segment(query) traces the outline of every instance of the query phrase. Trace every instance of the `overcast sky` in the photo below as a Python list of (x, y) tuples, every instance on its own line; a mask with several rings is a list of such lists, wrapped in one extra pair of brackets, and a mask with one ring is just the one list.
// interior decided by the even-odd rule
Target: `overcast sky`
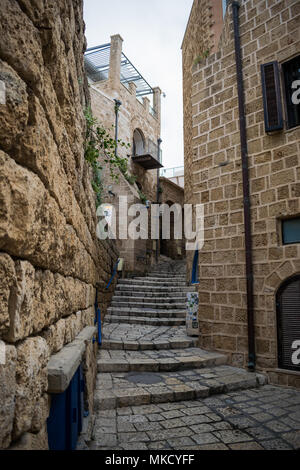
[(162, 98), (162, 127), (161, 136), (163, 140), (162, 148), (163, 152), (163, 165), (167, 168), (183, 165), (183, 130), (181, 45), (193, 1), (194, 0), (84, 0), (84, 17), (86, 25), (86, 35), (89, 47), (95, 46), (110, 42), (110, 36), (119, 33), (123, 39), (123, 50), (129, 59), (152, 87), (159, 86), (166, 95), (166, 98)]

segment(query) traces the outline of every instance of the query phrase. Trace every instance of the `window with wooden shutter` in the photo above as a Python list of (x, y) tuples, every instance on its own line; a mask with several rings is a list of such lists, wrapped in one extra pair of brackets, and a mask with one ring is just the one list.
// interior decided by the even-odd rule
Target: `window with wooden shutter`
[(280, 368), (292, 370), (300, 371), (300, 305), (300, 276), (295, 276), (285, 282), (280, 288), (277, 295), (278, 334), (278, 364)]
[(283, 129), (283, 124), (282, 105), (280, 89), (279, 73), (278, 62), (274, 61), (266, 64), (261, 65), (261, 69), (262, 87), (264, 110), (265, 130), (267, 132), (277, 131)]

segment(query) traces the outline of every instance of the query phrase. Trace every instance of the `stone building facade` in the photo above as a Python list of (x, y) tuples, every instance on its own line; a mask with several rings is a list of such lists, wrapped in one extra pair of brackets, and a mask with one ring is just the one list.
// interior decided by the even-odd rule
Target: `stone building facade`
[[(239, 2), (239, 18), (244, 91), (250, 189), (251, 221), (254, 286), (254, 313), (256, 364), (258, 369), (266, 371), (273, 383), (300, 387), (299, 364), (285, 354), (291, 354), (300, 331), (300, 281), (300, 241), (299, 226), (300, 204), (300, 152), (299, 141), (300, 133), (298, 104), (289, 103), (286, 70), (299, 59), (300, 51), (300, 5), (297, 0), (244, 0)], [(209, 31), (201, 19), (197, 28), (189, 23), (183, 47), (184, 76), (189, 77), (185, 83), (185, 107), (189, 108), (185, 115), (185, 130), (187, 139), (193, 133), (192, 144), (186, 143), (185, 163), (186, 202), (203, 203), (205, 210), (205, 242), (198, 254), (201, 346), (226, 352), (234, 365), (248, 365), (247, 310), (242, 172), (238, 98), (232, 6), (229, 2), (219, 43), (213, 54), (203, 58), (192, 66), (187, 51), (192, 48), (195, 56), (202, 53)], [(278, 74), (267, 83), (267, 94), (263, 97), (261, 65), (277, 62)], [(282, 107), (282, 118), (278, 130), (266, 132), (267, 124), (264, 112), (264, 99), (267, 113), (276, 121)], [(211, 3), (195, 1), (191, 18), (202, 15), (201, 5)], [(267, 103), (270, 93), (277, 93), (275, 103)], [(294, 122), (290, 121), (289, 110), (292, 106)], [(189, 273), (193, 261), (191, 253), (189, 259)], [(296, 65), (293, 77), (299, 79)], [(188, 114), (192, 113), (192, 128)], [(273, 86), (277, 79), (278, 87)]]
[[(160, 237), (160, 246), (159, 250), (160, 254), (168, 257), (172, 259), (185, 259), (185, 243), (184, 232), (182, 238), (175, 239), (174, 232), (174, 218), (175, 214), (171, 211), (170, 218), (170, 239), (163, 240), (161, 232)], [(159, 194), (159, 204), (167, 204), (170, 208), (175, 204), (183, 208), (184, 204), (184, 189), (180, 186), (175, 183), (170, 179), (165, 177), (160, 177), (159, 182), (160, 189)], [(182, 223), (184, 218), (184, 212), (182, 209)]]
[(90, 184), (91, 174), (84, 157), (85, 124), (83, 110), (88, 101), (88, 90), (84, 72), (83, 55), (85, 46), (82, 0), (72, 0), (31, 2), (26, 0), (2, 0), (0, 12), (0, 79), (5, 88), (5, 98), (0, 105), (0, 336), (1, 343), (0, 386), (0, 448), (25, 449), (48, 449), (47, 420), (54, 395), (66, 389), (78, 365), (82, 362), (85, 379), (85, 410), (92, 412), (93, 394), (96, 371), (96, 357), (97, 345), (94, 325), (96, 286), (99, 292), (99, 303), (103, 314), (112, 294), (104, 290), (118, 255), (114, 241), (100, 242), (96, 237), (96, 216), (95, 195)]
[[(138, 70), (134, 70), (130, 80), (130, 73), (133, 69), (123, 71), (122, 64), (128, 60), (122, 53), (123, 40), (119, 34), (111, 36), (111, 43), (87, 51), (85, 56), (87, 73), (89, 78), (89, 86), (93, 116), (107, 129), (111, 129), (111, 134), (114, 135), (115, 115), (115, 99), (121, 102), (118, 115), (118, 136), (120, 140), (130, 144), (130, 148), (124, 147), (118, 147), (118, 155), (128, 159), (128, 172), (136, 177), (136, 183), (130, 184), (118, 169), (118, 182), (111, 179), (108, 165), (103, 165), (102, 178), (107, 189), (103, 195), (103, 201), (115, 206), (118, 214), (119, 196), (127, 196), (128, 205), (141, 203), (141, 193), (151, 203), (157, 201), (158, 168), (162, 165), (155, 165), (155, 161), (158, 160), (158, 139), (160, 139), (161, 119), (161, 91), (158, 87), (150, 88), (143, 78), (137, 79)], [(118, 241), (120, 257), (124, 259), (124, 270), (128, 275), (139, 272), (145, 272), (155, 260), (156, 242), (149, 240), (135, 240), (127, 239)], [(149, 159), (151, 153), (153, 170), (143, 166), (143, 162), (134, 161), (138, 155), (138, 159)], [(96, 54), (95, 64), (103, 64), (99, 72), (95, 74), (93, 59), (94, 54)], [(139, 88), (141, 81), (148, 89), (139, 96)], [(152, 104), (148, 98), (152, 96)], [(128, 223), (132, 220), (129, 216)], [(127, 78), (124, 80), (125, 73)]]

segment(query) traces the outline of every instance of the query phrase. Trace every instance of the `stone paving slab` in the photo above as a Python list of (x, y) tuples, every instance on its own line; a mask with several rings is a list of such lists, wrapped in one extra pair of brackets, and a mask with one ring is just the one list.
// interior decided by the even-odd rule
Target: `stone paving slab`
[(138, 372), (102, 373), (98, 375), (96, 384), (95, 401), (94, 405), (96, 410), (111, 409), (117, 407), (124, 407), (138, 404), (142, 405), (152, 403), (171, 402), (185, 400), (192, 400), (198, 398), (239, 389), (245, 389), (265, 384), (265, 379), (263, 375), (247, 372), (246, 370), (224, 365), (222, 365), (202, 369), (198, 368), (172, 372)]
[(124, 316), (114, 314), (110, 315), (105, 315), (105, 323), (120, 323), (124, 322), (130, 324), (140, 324), (152, 326), (181, 326), (185, 325), (185, 318), (156, 318), (143, 317), (143, 316), (138, 317), (133, 315), (131, 316)]
[(195, 291), (195, 286), (175, 287), (173, 285), (167, 286), (148, 286), (146, 287), (142, 285), (130, 284), (117, 284), (115, 292), (119, 294), (121, 292), (142, 292), (147, 294), (158, 293), (160, 295), (173, 293), (172, 294), (182, 293), (193, 292)]
[[(300, 397), (300, 391), (267, 385), (262, 388), (231, 392), (212, 397), (188, 401), (181, 401), (174, 403), (160, 403), (98, 411), (95, 416), (94, 426), (91, 438), (86, 443), (87, 449), (130, 450), (237, 450), (300, 449), (300, 419), (299, 415)], [(282, 414), (278, 418), (277, 413), (279, 401), (281, 405)], [(269, 405), (267, 415), (264, 407), (265, 403)]]
[(206, 351), (199, 348), (190, 348), (186, 349), (172, 349), (156, 351), (151, 350), (137, 351), (99, 350), (97, 365), (99, 372), (123, 372), (136, 371), (159, 372), (186, 370), (192, 368), (200, 368), (226, 364), (227, 360), (226, 355)]
[[(138, 308), (134, 308), (127, 306), (126, 308), (118, 307), (108, 307), (108, 315), (127, 316), (131, 316), (136, 317), (140, 316), (152, 318), (185, 318), (186, 314), (186, 310), (176, 310), (154, 309)], [(121, 321), (125, 323), (125, 321)]]
[(170, 327), (142, 325), (135, 325), (123, 323), (119, 324), (108, 323), (104, 323), (103, 328), (103, 332), (102, 349), (126, 349), (130, 350), (165, 349), (188, 348), (196, 345), (198, 338), (190, 337), (186, 335), (186, 329), (182, 326)]
[(156, 287), (160, 286), (165, 287), (186, 287), (186, 282), (182, 281), (164, 280), (148, 280), (148, 278), (143, 278), (139, 279), (135, 278), (133, 279), (119, 279), (118, 282), (121, 285), (135, 285), (144, 286), (145, 288), (152, 287)]
[(160, 292), (161, 291), (155, 292), (150, 292), (143, 290), (133, 291), (131, 290), (119, 289), (115, 291), (114, 298), (131, 299), (136, 297), (138, 298), (153, 299), (160, 298), (164, 302), (166, 298), (171, 299), (186, 299), (186, 292), (182, 292), (181, 290), (170, 292), (166, 291)]
[(169, 304), (186, 304), (186, 296), (178, 296), (174, 297), (171, 293), (171, 295), (159, 296), (159, 297), (155, 294), (151, 296), (141, 296), (132, 295), (128, 296), (123, 294), (124, 295), (119, 295), (115, 294), (113, 297), (113, 302), (118, 302), (116, 303), (123, 302), (137, 303), (148, 304), (164, 304), (162, 305)]
[(180, 310), (184, 310), (186, 307), (186, 302), (170, 302), (167, 300), (162, 303), (153, 302), (147, 299), (147, 300), (143, 299), (139, 300), (133, 300), (127, 301), (129, 300), (117, 301), (114, 297), (110, 305), (115, 308), (128, 308), (126, 307), (135, 308), (155, 309)]

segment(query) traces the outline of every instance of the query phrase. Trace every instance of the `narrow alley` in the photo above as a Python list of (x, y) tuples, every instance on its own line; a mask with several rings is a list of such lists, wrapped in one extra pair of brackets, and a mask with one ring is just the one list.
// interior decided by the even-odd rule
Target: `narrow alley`
[(185, 332), (185, 293), (194, 287), (186, 287), (184, 261), (173, 261), (159, 263), (146, 277), (119, 280), (103, 329), (103, 338), (97, 361), (98, 373), (95, 396), (94, 412), (89, 431), (81, 437), (77, 448), (96, 450), (157, 450), (184, 449), (188, 450), (263, 449), (292, 449), (299, 447), (300, 433), (300, 392), (267, 385), (265, 376), (227, 365), (226, 355), (206, 351), (197, 347), (197, 338), (187, 336)]

